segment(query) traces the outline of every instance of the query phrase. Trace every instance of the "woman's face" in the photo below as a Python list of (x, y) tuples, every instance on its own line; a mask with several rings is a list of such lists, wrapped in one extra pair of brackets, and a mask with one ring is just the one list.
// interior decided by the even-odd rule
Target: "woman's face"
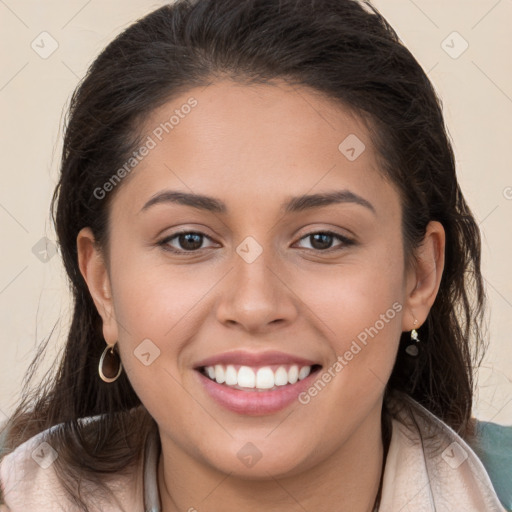
[[(399, 194), (378, 172), (376, 154), (362, 121), (306, 88), (292, 89), (285, 84), (245, 86), (226, 81), (191, 90), (155, 111), (145, 122), (143, 141), (148, 151), (139, 151), (139, 162), (118, 189), (111, 206), (109, 271), (86, 250), (88, 229), (78, 239), (83, 271), (104, 321), (104, 335), (108, 344), (117, 341), (124, 368), (139, 398), (158, 423), (165, 451), (200, 464), (249, 477), (292, 474), (319, 463), (354, 440), (380, 429), (381, 399), (395, 360), (400, 333), (423, 323), (436, 294), (440, 276), (433, 265), (424, 279), (405, 271)], [(443, 264), (434, 244), (426, 244), (426, 260)], [(192, 193), (210, 198), (193, 200)]]

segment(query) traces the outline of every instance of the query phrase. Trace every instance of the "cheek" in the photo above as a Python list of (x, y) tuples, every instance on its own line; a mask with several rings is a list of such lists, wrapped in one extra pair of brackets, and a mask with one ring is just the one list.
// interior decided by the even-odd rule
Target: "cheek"
[(200, 287), (190, 286), (190, 279), (182, 274), (170, 272), (170, 267), (139, 264), (134, 261), (117, 272), (116, 276), (115, 301), (115, 312), (119, 335), (119, 348), (125, 372), (136, 394), (152, 416), (161, 424), (169, 425), (170, 430), (183, 430), (180, 420), (182, 412), (190, 409), (190, 397), (183, 391), (181, 357), (185, 345), (194, 335), (198, 323), (191, 321), (195, 312), (194, 306), (208, 290), (208, 281), (202, 283)]
[(368, 392), (373, 386), (375, 390), (382, 390), (390, 375), (395, 359), (401, 332), (403, 304), (403, 269), (400, 255), (388, 248), (386, 256), (383, 250), (380, 258), (370, 259), (364, 264), (340, 265), (337, 270), (315, 277), (315, 286), (303, 293), (307, 298), (307, 305), (317, 319), (316, 323), (322, 330), (322, 334), (329, 342), (332, 352), (331, 376), (324, 377), (333, 381), (333, 387), (338, 389), (340, 398), (346, 397), (348, 388), (351, 394)]
[(132, 258), (123, 262), (113, 275), (114, 289), (114, 305), (116, 318), (124, 330), (120, 334), (139, 342), (144, 338), (149, 338), (164, 342), (176, 340), (187, 324), (187, 319), (194, 311), (217, 281), (218, 277), (212, 274), (205, 267), (183, 264), (172, 264), (157, 255), (158, 248), (154, 248), (150, 253), (137, 255), (135, 250)]
[(183, 396), (183, 388), (179, 385), (186, 370), (186, 359), (190, 342), (196, 336), (200, 321), (207, 313), (205, 298), (220, 279), (205, 268), (155, 262), (154, 255), (152, 260), (143, 255), (138, 257), (134, 254), (130, 260), (125, 259), (112, 276), (115, 314), (118, 325), (119, 346), (124, 368), (134, 389), (143, 402), (150, 407), (154, 400), (157, 408), (164, 389), (166, 397), (174, 397), (171, 402), (176, 405)]
[(371, 261), (364, 265), (356, 261), (332, 267), (325, 271), (315, 273), (296, 281), (293, 285), (300, 289), (301, 296), (306, 298), (305, 303), (315, 313), (325, 326), (330, 339), (340, 340), (342, 349), (344, 342), (351, 339), (376, 323), (379, 330), (383, 330), (381, 316), (385, 314), (386, 325), (397, 323), (397, 305), (393, 309), (393, 304), (403, 302), (403, 274), (400, 262), (395, 263), (392, 258), (387, 259), (381, 258), (379, 263)]

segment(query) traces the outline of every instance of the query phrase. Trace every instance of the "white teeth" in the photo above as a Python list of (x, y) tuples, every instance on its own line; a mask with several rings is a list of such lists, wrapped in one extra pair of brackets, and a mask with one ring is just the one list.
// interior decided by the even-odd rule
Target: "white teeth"
[(257, 371), (256, 378), (256, 387), (260, 389), (269, 389), (274, 387), (274, 373), (270, 367), (262, 367)]
[(275, 373), (274, 377), (275, 385), (278, 386), (282, 386), (288, 384), (288, 373), (286, 369), (284, 367), (280, 366)]
[(292, 384), (296, 383), (298, 379), (299, 370), (297, 365), (293, 365), (288, 372), (288, 381)]
[(254, 372), (252, 368), (245, 366), (241, 366), (238, 372), (238, 385), (242, 387), (252, 388), (256, 387), (256, 377)]
[(298, 378), (301, 380), (305, 378), (310, 374), (311, 368), (311, 367), (307, 366), (309, 367), (302, 367), (299, 372)]
[(229, 365), (225, 366), (220, 364), (213, 366), (209, 366), (205, 368), (205, 372), (208, 377), (220, 384), (224, 383), (229, 386), (262, 390), (268, 390), (280, 386), (284, 386), (290, 384), (294, 384), (299, 380), (305, 379), (311, 372), (311, 366), (300, 367), (297, 365), (292, 365), (288, 367), (280, 366), (274, 371), (270, 366), (266, 366), (258, 368), (253, 368), (246, 366), (240, 366), (237, 372), (235, 365)]
[(215, 365), (215, 380), (219, 383), (223, 383), (225, 380), (225, 374), (224, 367), (221, 365)]
[(225, 378), (225, 383), (228, 385), (237, 385), (238, 379), (236, 370), (233, 365), (228, 365), (226, 369)]

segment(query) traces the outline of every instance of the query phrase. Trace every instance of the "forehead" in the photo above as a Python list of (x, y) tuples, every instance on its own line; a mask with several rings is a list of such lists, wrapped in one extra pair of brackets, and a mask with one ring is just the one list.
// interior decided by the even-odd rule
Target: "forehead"
[(245, 85), (227, 80), (188, 90), (152, 112), (142, 127), (143, 141), (150, 141), (151, 148), (135, 167), (122, 194), (126, 203), (140, 209), (150, 196), (161, 190), (168, 188), (226, 198), (225, 202), (243, 206), (244, 202), (265, 198), (265, 208), (273, 199), (281, 205), (284, 197), (344, 188), (348, 188), (363, 196), (391, 200), (394, 192), (383, 178), (379, 170), (374, 149), (365, 123), (356, 115), (340, 104), (308, 88), (291, 86), (284, 82), (260, 85)]

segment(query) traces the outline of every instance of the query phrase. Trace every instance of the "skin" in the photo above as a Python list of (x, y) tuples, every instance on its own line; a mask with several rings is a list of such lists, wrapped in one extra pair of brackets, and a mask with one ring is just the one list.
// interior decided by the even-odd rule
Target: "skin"
[[(258, 511), (330, 510), (360, 512), (371, 510), (378, 489), (383, 453), (380, 418), (384, 388), (393, 368), (401, 332), (422, 326), (437, 295), (444, 264), (445, 235), (441, 223), (430, 222), (414, 268), (405, 267), (401, 225), (401, 209), (398, 191), (380, 174), (366, 125), (354, 114), (307, 88), (292, 89), (285, 84), (248, 86), (226, 80), (188, 91), (153, 112), (143, 127), (147, 135), (193, 95), (199, 104), (152, 150), (115, 192), (110, 212), (111, 234), (108, 259), (94, 245), (94, 234), (86, 227), (77, 236), (80, 268), (102, 319), (106, 343), (118, 343), (124, 369), (143, 404), (158, 423), (163, 449), (157, 472), (163, 511)], [(326, 369), (347, 351), (358, 334), (374, 324), (396, 301), (403, 307), (307, 406), (297, 402), (279, 413), (248, 417), (222, 408), (202, 390), (193, 367), (199, 360), (237, 348), (257, 352), (274, 349), (317, 361)], [(371, 202), (376, 212), (355, 203), (342, 203), (284, 215), (279, 206), (290, 196), (348, 189)], [(165, 189), (206, 194), (226, 202), (228, 213), (212, 213), (173, 203), (155, 205), (143, 212), (139, 211), (153, 195)], [(176, 238), (167, 245), (185, 253), (181, 256), (166, 251), (157, 243), (182, 228), (206, 234), (193, 254)], [(366, 145), (365, 152), (351, 162), (337, 148), (349, 134), (356, 134)], [(332, 237), (332, 246), (340, 249), (329, 253), (307, 235), (328, 230), (357, 241), (352, 246)], [(147, 337), (160, 349), (160, 356), (147, 367), (134, 356), (134, 350)], [(264, 251), (249, 264), (235, 250), (248, 235), (254, 238)], [(247, 468), (236, 454), (249, 441), (263, 454), (256, 464)]]

